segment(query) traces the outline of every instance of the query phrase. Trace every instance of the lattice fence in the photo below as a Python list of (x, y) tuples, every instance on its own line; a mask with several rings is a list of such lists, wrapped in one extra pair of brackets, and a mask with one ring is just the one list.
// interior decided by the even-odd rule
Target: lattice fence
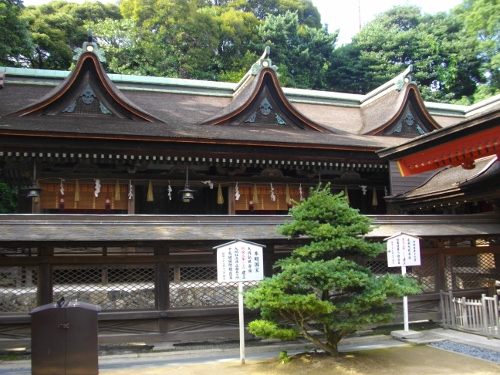
[[(436, 284), (436, 273), (438, 272), (437, 265), (437, 260), (435, 255), (431, 255), (425, 256), (424, 254), (421, 258), (421, 266), (417, 266), (407, 267), (407, 276), (416, 280), (422, 287), (422, 293), (438, 292), (438, 287)], [(376, 275), (395, 274), (401, 274), (401, 267), (387, 267), (387, 260), (376, 260), (371, 260), (366, 262), (366, 266)]]
[(0, 267), (0, 312), (28, 312), (36, 307), (37, 286), (37, 275), (36, 268), (24, 267)]
[(445, 277), (447, 289), (451, 290), (481, 288), (493, 286), (496, 280), (500, 280), (500, 254), (485, 253), (480, 254), (458, 255), (447, 255), (445, 258)]
[[(170, 301), (170, 307), (192, 307), (205, 306), (234, 305), (238, 303), (237, 287), (237, 283), (217, 283), (217, 269), (214, 264), (213, 266), (177, 266), (169, 269)], [(244, 282), (244, 290), (256, 284), (256, 282)]]
[(140, 265), (142, 266), (110, 266), (104, 267), (100, 266), (78, 267), (55, 267), (53, 273), (54, 284), (53, 289), (53, 300), (57, 302), (62, 296), (67, 301), (80, 301), (98, 305), (104, 310), (151, 309), (155, 307), (154, 273), (154, 266)]

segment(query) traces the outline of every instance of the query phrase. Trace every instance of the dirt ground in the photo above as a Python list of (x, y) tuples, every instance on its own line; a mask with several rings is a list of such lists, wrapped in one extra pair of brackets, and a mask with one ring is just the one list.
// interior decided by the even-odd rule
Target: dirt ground
[[(345, 353), (340, 358), (334, 359), (320, 354), (303, 354), (292, 356), (289, 362), (281, 364), (277, 357), (264, 360), (247, 360), (245, 365), (241, 365), (239, 361), (218, 363), (209, 363), (198, 365), (170, 366), (140, 370), (141, 375), (157, 375), (161, 374), (176, 375), (289, 375), (321, 375), (325, 374), (346, 375), (385, 375), (389, 374), (400, 375), (443, 375), (447, 374), (460, 375), (500, 375), (500, 365), (456, 354), (425, 346), (410, 346), (405, 347)], [(133, 370), (101, 370), (99, 374), (112, 375), (137, 375), (138, 369)]]

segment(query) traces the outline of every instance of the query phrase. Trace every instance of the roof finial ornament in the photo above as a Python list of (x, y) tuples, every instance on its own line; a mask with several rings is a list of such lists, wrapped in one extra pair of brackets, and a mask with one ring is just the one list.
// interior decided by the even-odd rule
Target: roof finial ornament
[(103, 51), (99, 49), (98, 45), (94, 41), (94, 39), (92, 29), (89, 28), (88, 32), (87, 41), (83, 43), (82, 48), (76, 48), (74, 52), (75, 52), (75, 56), (73, 58), (74, 60), (78, 60), (83, 53), (86, 52), (91, 52), (97, 55), (99, 59), (99, 61), (104, 62), (106, 62)]
[(256, 75), (258, 72), (264, 68), (270, 68), (276, 71), (278, 70), (277, 66), (273, 65), (271, 59), (269, 58), (270, 52), (270, 47), (266, 46), (263, 53), (261, 57), (252, 67), (251, 71), (252, 75)]
[(399, 92), (406, 83), (410, 84), (411, 83), (416, 84), (416, 82), (412, 74), (414, 69), (413, 64), (410, 64), (407, 69), (403, 72), (396, 83), (396, 88)]

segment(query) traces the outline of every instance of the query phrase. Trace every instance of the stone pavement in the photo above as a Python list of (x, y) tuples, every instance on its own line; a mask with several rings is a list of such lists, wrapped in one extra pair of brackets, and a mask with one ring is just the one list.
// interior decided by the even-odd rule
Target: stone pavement
[[(155, 346), (150, 353), (125, 353), (99, 356), (99, 370), (106, 372), (138, 366), (155, 366), (163, 368), (167, 365), (175, 365), (180, 366), (184, 364), (205, 363), (216, 361), (239, 360), (239, 347), (227, 347), (214, 345), (214, 347), (182, 350), (174, 349), (173, 343), (160, 343)], [(382, 335), (347, 338), (341, 341), (339, 349), (342, 352), (349, 352), (387, 348), (410, 345), (424, 345), (439, 341), (452, 341), (495, 351), (500, 354), (500, 340), (448, 329), (446, 330), (440, 328), (422, 331), (422, 337), (409, 339), (403, 337), (396, 340), (388, 335)], [(260, 358), (277, 356), (282, 351), (287, 351), (289, 355), (313, 349), (310, 341), (300, 340), (290, 343), (286, 343), (269, 340), (263, 340), (260, 345), (245, 347), (246, 358)], [(0, 375), (21, 374), (30, 374), (31, 361), (27, 360), (11, 361), (0, 362)]]

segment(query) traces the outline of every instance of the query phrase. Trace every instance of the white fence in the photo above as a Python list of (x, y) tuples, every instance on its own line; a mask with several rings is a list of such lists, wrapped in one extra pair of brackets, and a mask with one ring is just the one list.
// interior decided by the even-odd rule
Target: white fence
[(440, 294), (442, 318), (442, 323), (444, 328), (449, 328), (466, 331), (486, 336), (490, 338), (496, 338), (500, 339), (499, 312), (500, 307), (497, 294), (493, 297), (487, 297), (483, 294), (480, 300), (468, 300), (464, 297), (460, 298), (453, 297), (452, 292), (445, 292), (441, 291)]

